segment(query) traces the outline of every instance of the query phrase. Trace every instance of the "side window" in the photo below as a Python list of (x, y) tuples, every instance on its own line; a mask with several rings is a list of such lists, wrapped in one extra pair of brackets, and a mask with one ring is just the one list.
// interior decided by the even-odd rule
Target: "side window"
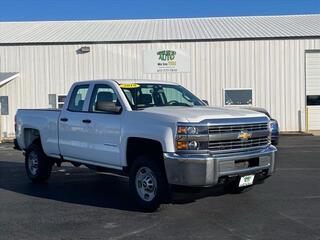
[(138, 95), (137, 102), (138, 105), (147, 106), (154, 105), (153, 90), (152, 88), (145, 87), (141, 87), (141, 94)]
[(123, 91), (125, 94), (130, 104), (133, 105), (134, 103), (134, 101), (131, 91), (127, 89), (123, 89)]
[(194, 103), (191, 99), (189, 100), (188, 101), (187, 97), (182, 95), (182, 92), (174, 88), (170, 87), (165, 87), (163, 88), (167, 101), (167, 102), (176, 101), (190, 105), (194, 105)]
[(95, 86), (91, 97), (89, 109), (90, 112), (100, 112), (95, 109), (96, 104), (98, 101), (105, 102), (111, 102), (116, 104), (116, 106), (121, 106), (114, 91), (110, 86), (101, 84), (100, 84), (95, 85)]
[(89, 85), (79, 85), (75, 87), (72, 93), (68, 107), (68, 110), (73, 111), (82, 111), (85, 100), (89, 87)]

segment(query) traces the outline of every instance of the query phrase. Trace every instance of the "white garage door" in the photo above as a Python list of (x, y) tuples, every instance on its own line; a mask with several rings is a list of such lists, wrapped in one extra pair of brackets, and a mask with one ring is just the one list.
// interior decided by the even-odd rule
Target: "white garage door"
[(308, 130), (320, 130), (320, 51), (316, 52), (308, 52), (306, 55), (306, 87), (308, 118)]

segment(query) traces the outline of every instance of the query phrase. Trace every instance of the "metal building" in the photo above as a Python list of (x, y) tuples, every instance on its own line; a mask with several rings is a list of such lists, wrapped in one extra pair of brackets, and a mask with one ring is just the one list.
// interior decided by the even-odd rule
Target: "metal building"
[(33, 22), (0, 22), (0, 94), (1, 116), (0, 125), (1, 136), (5, 138), (14, 136), (14, 116), (17, 108), (60, 108), (63, 104), (64, 97), (73, 82), (81, 80), (111, 78), (121, 79), (130, 78), (156, 79), (177, 82), (188, 88), (201, 98), (209, 101), (210, 105), (222, 106), (227, 105), (252, 105), (265, 108), (278, 120), (282, 131), (297, 131), (320, 130), (320, 15), (293, 15), (284, 16), (231, 17), (213, 18), (142, 20)]

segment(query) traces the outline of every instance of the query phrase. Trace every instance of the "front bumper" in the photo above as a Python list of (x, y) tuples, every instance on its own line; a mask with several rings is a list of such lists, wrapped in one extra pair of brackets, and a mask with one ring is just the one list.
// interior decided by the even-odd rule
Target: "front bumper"
[(272, 134), (271, 137), (271, 141), (272, 145), (276, 145), (274, 146), (278, 145), (279, 141), (279, 133), (275, 134)]
[[(268, 175), (271, 175), (275, 170), (275, 155), (277, 148), (271, 145), (266, 148), (258, 151), (213, 155), (209, 154), (195, 155), (196, 154), (189, 155), (185, 155), (173, 153), (164, 153), (164, 162), (168, 181), (170, 184), (186, 186), (210, 186), (218, 184), (220, 177), (231, 177), (264, 172)], [(242, 160), (255, 161), (253, 166), (242, 164)]]

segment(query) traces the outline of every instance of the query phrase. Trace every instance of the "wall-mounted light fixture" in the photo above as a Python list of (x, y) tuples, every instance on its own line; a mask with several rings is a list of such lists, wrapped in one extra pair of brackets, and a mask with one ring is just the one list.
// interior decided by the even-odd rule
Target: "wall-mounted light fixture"
[(78, 55), (79, 54), (83, 54), (91, 52), (90, 51), (90, 47), (88, 46), (84, 46), (80, 48), (77, 50)]

